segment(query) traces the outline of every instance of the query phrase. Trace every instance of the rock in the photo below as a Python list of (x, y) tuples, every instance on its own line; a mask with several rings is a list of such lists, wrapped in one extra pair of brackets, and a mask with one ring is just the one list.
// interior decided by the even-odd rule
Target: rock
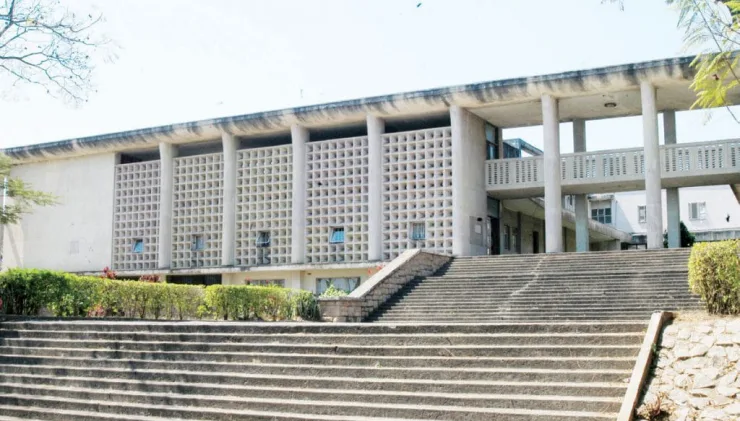
[(707, 409), (702, 411), (700, 415), (700, 419), (705, 420), (716, 420), (727, 421), (728, 415), (724, 410), (720, 409)]
[(673, 412), (675, 417), (675, 421), (692, 421), (695, 419), (692, 415), (692, 412), (690, 408), (683, 407)]
[(713, 331), (714, 326), (710, 324), (703, 324), (694, 327), (694, 331), (697, 332), (704, 334), (708, 334)]
[(688, 388), (691, 384), (691, 378), (686, 374), (680, 374), (674, 378), (674, 385), (679, 388)]
[(722, 372), (726, 371), (727, 368), (729, 368), (730, 364), (726, 357), (715, 356), (711, 358), (711, 366), (716, 369), (717, 369)]
[(679, 405), (683, 405), (687, 403), (691, 397), (688, 393), (680, 389), (674, 389), (669, 393), (668, 397), (671, 401)]
[(664, 337), (666, 335), (675, 335), (678, 331), (678, 327), (675, 325), (669, 325), (664, 329), (663, 333)]
[(661, 347), (665, 349), (671, 349), (675, 346), (676, 342), (676, 338), (673, 336), (665, 337), (665, 335), (662, 339), (661, 343)]
[(710, 348), (715, 345), (716, 339), (716, 338), (712, 336), (707, 336), (703, 338), (700, 341), (701, 344), (707, 346), (705, 347)]
[(694, 397), (689, 399), (689, 405), (690, 405), (694, 408), (698, 409), (702, 409), (710, 405), (710, 400), (707, 398)]
[[(678, 340), (686, 340), (690, 338), (692, 333), (691, 329), (687, 328), (684, 328), (679, 330), (676, 336)], [(739, 328), (738, 333), (740, 333), (740, 329)]]
[(733, 348), (729, 348), (726, 350), (727, 356), (728, 361), (733, 362), (735, 362), (740, 361), (740, 348), (732, 347)]
[(740, 334), (737, 334), (737, 333), (732, 336), (732, 341), (736, 344), (740, 344)]
[(736, 371), (730, 371), (730, 372), (720, 378), (718, 382), (718, 385), (725, 386), (729, 386), (733, 384), (736, 381), (738, 374)]
[(711, 348), (710, 348), (708, 352), (707, 351), (707, 356), (712, 357), (719, 357), (726, 358), (727, 354), (727, 353), (724, 347), (719, 346), (715, 346)]
[(727, 414), (732, 415), (740, 415), (740, 402), (736, 402), (724, 408), (724, 410)]
[(716, 394), (712, 388), (708, 388), (698, 389), (696, 388), (691, 390), (691, 394), (695, 396), (702, 396), (709, 397), (712, 395)]
[(690, 348), (685, 345), (681, 345), (676, 347), (674, 352), (677, 359), (686, 359), (695, 357), (699, 357), (704, 355), (708, 352), (709, 348), (702, 344), (696, 344)]
[(726, 324), (725, 328), (726, 332), (731, 333), (740, 333), (740, 320), (733, 320), (733, 321)]
[(719, 394), (726, 397), (734, 397), (739, 391), (740, 393), (740, 389), (732, 387), (724, 386), (720, 385), (715, 388), (718, 394)]
[(701, 341), (705, 339), (707, 336), (701, 333), (697, 332), (693, 332), (691, 335), (690, 340), (690, 342), (695, 343), (701, 343)]
[(717, 345), (726, 346), (730, 346), (734, 344), (734, 342), (732, 336), (727, 334), (719, 334), (717, 338), (716, 343)]
[(703, 388), (712, 387), (716, 385), (721, 374), (719, 370), (714, 368), (707, 368), (694, 378), (694, 388)]

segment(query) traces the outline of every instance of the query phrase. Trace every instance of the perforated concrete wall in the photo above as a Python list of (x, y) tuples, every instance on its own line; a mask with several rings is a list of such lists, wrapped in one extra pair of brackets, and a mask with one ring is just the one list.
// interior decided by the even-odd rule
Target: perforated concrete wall
[(173, 231), (172, 242), (172, 268), (188, 268), (221, 266), (223, 189), (223, 153), (212, 154), (178, 158), (174, 160), (174, 189), (172, 227)]
[(159, 217), (160, 183), (160, 161), (150, 161), (146, 162), (116, 165), (115, 172), (115, 189), (112, 268), (116, 270), (141, 270), (156, 269), (158, 261), (158, 239)]
[[(353, 262), (368, 260), (368, 137), (351, 138), (307, 143), (306, 242), (306, 263)], [(337, 228), (344, 228), (344, 242), (339, 244), (330, 244), (331, 232)]]
[[(289, 264), (291, 259), (292, 193), (292, 145), (238, 151), (237, 159), (236, 264), (240, 266)], [(270, 242), (268, 247), (258, 247), (257, 242), (260, 232), (269, 232)]]
[[(451, 128), (433, 129), (383, 135), (383, 236), (384, 260), (391, 260), (409, 248), (418, 248), (439, 253), (452, 253), (452, 147)], [(416, 241), (411, 239), (412, 223), (424, 223), (426, 235), (424, 240)]]

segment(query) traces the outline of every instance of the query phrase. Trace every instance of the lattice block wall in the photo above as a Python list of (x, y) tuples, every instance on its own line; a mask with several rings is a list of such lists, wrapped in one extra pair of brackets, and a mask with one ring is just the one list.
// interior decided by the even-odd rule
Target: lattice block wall
[[(292, 195), (292, 146), (281, 146), (238, 151), (237, 175), (236, 258), (237, 265), (244, 266), (272, 264), (289, 264), (291, 259)], [(257, 247), (259, 232), (270, 232), (270, 247)]]
[[(115, 197), (112, 266), (114, 270), (148, 270), (157, 268), (158, 260), (159, 209), (160, 191), (160, 161), (147, 162), (117, 165), (115, 169)], [(135, 244), (139, 239), (142, 243), (140, 249), (135, 249)]]
[[(364, 261), (368, 259), (368, 137), (358, 137), (309, 143), (307, 147), (306, 259), (307, 263), (316, 263), (354, 261)], [(334, 228), (344, 228), (344, 244), (330, 244), (330, 236)]]
[[(452, 253), (452, 149), (451, 128), (440, 128), (382, 135), (383, 149), (383, 239), (384, 259), (391, 260), (408, 248), (421, 248), (435, 252)], [(412, 223), (424, 223), (427, 237), (423, 240), (415, 241), (411, 239)]]
[[(172, 268), (178, 268), (221, 266), (222, 249), (223, 167), (223, 153), (178, 158), (174, 159), (174, 179), (172, 255)], [(197, 236), (202, 236), (203, 249), (198, 251), (194, 245)]]

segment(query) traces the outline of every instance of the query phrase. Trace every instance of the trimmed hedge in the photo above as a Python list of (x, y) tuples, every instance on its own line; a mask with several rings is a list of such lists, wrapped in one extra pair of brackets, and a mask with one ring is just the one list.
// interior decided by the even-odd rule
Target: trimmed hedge
[(718, 314), (740, 314), (740, 240), (729, 240), (719, 242), (695, 244), (692, 250), (689, 263), (689, 284), (691, 291), (700, 295), (707, 306), (709, 313)]
[(42, 270), (12, 269), (0, 274), (0, 295), (3, 305), (1, 313), (19, 315), (37, 315), (40, 309), (45, 308), (58, 317), (120, 317), (144, 319), (171, 319), (176, 320), (214, 318), (229, 320), (285, 320), (300, 319), (313, 320), (319, 317), (318, 304), (311, 292), (294, 290), (278, 287), (238, 286), (213, 285), (208, 287), (176, 284), (124, 281), (78, 276), (61, 272)]

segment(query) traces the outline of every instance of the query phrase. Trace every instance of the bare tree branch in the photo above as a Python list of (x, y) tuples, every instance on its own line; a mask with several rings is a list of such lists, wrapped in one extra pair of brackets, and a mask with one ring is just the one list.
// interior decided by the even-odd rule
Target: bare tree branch
[(78, 15), (62, 6), (59, 0), (0, 0), (0, 82), (9, 81), (12, 87), (21, 84), (43, 87), (50, 95), (62, 98), (76, 104), (86, 101), (92, 89), (91, 78), (95, 65), (94, 58), (104, 52), (109, 40), (101, 37), (95, 37), (92, 30), (103, 21), (102, 15), (84, 14)]

